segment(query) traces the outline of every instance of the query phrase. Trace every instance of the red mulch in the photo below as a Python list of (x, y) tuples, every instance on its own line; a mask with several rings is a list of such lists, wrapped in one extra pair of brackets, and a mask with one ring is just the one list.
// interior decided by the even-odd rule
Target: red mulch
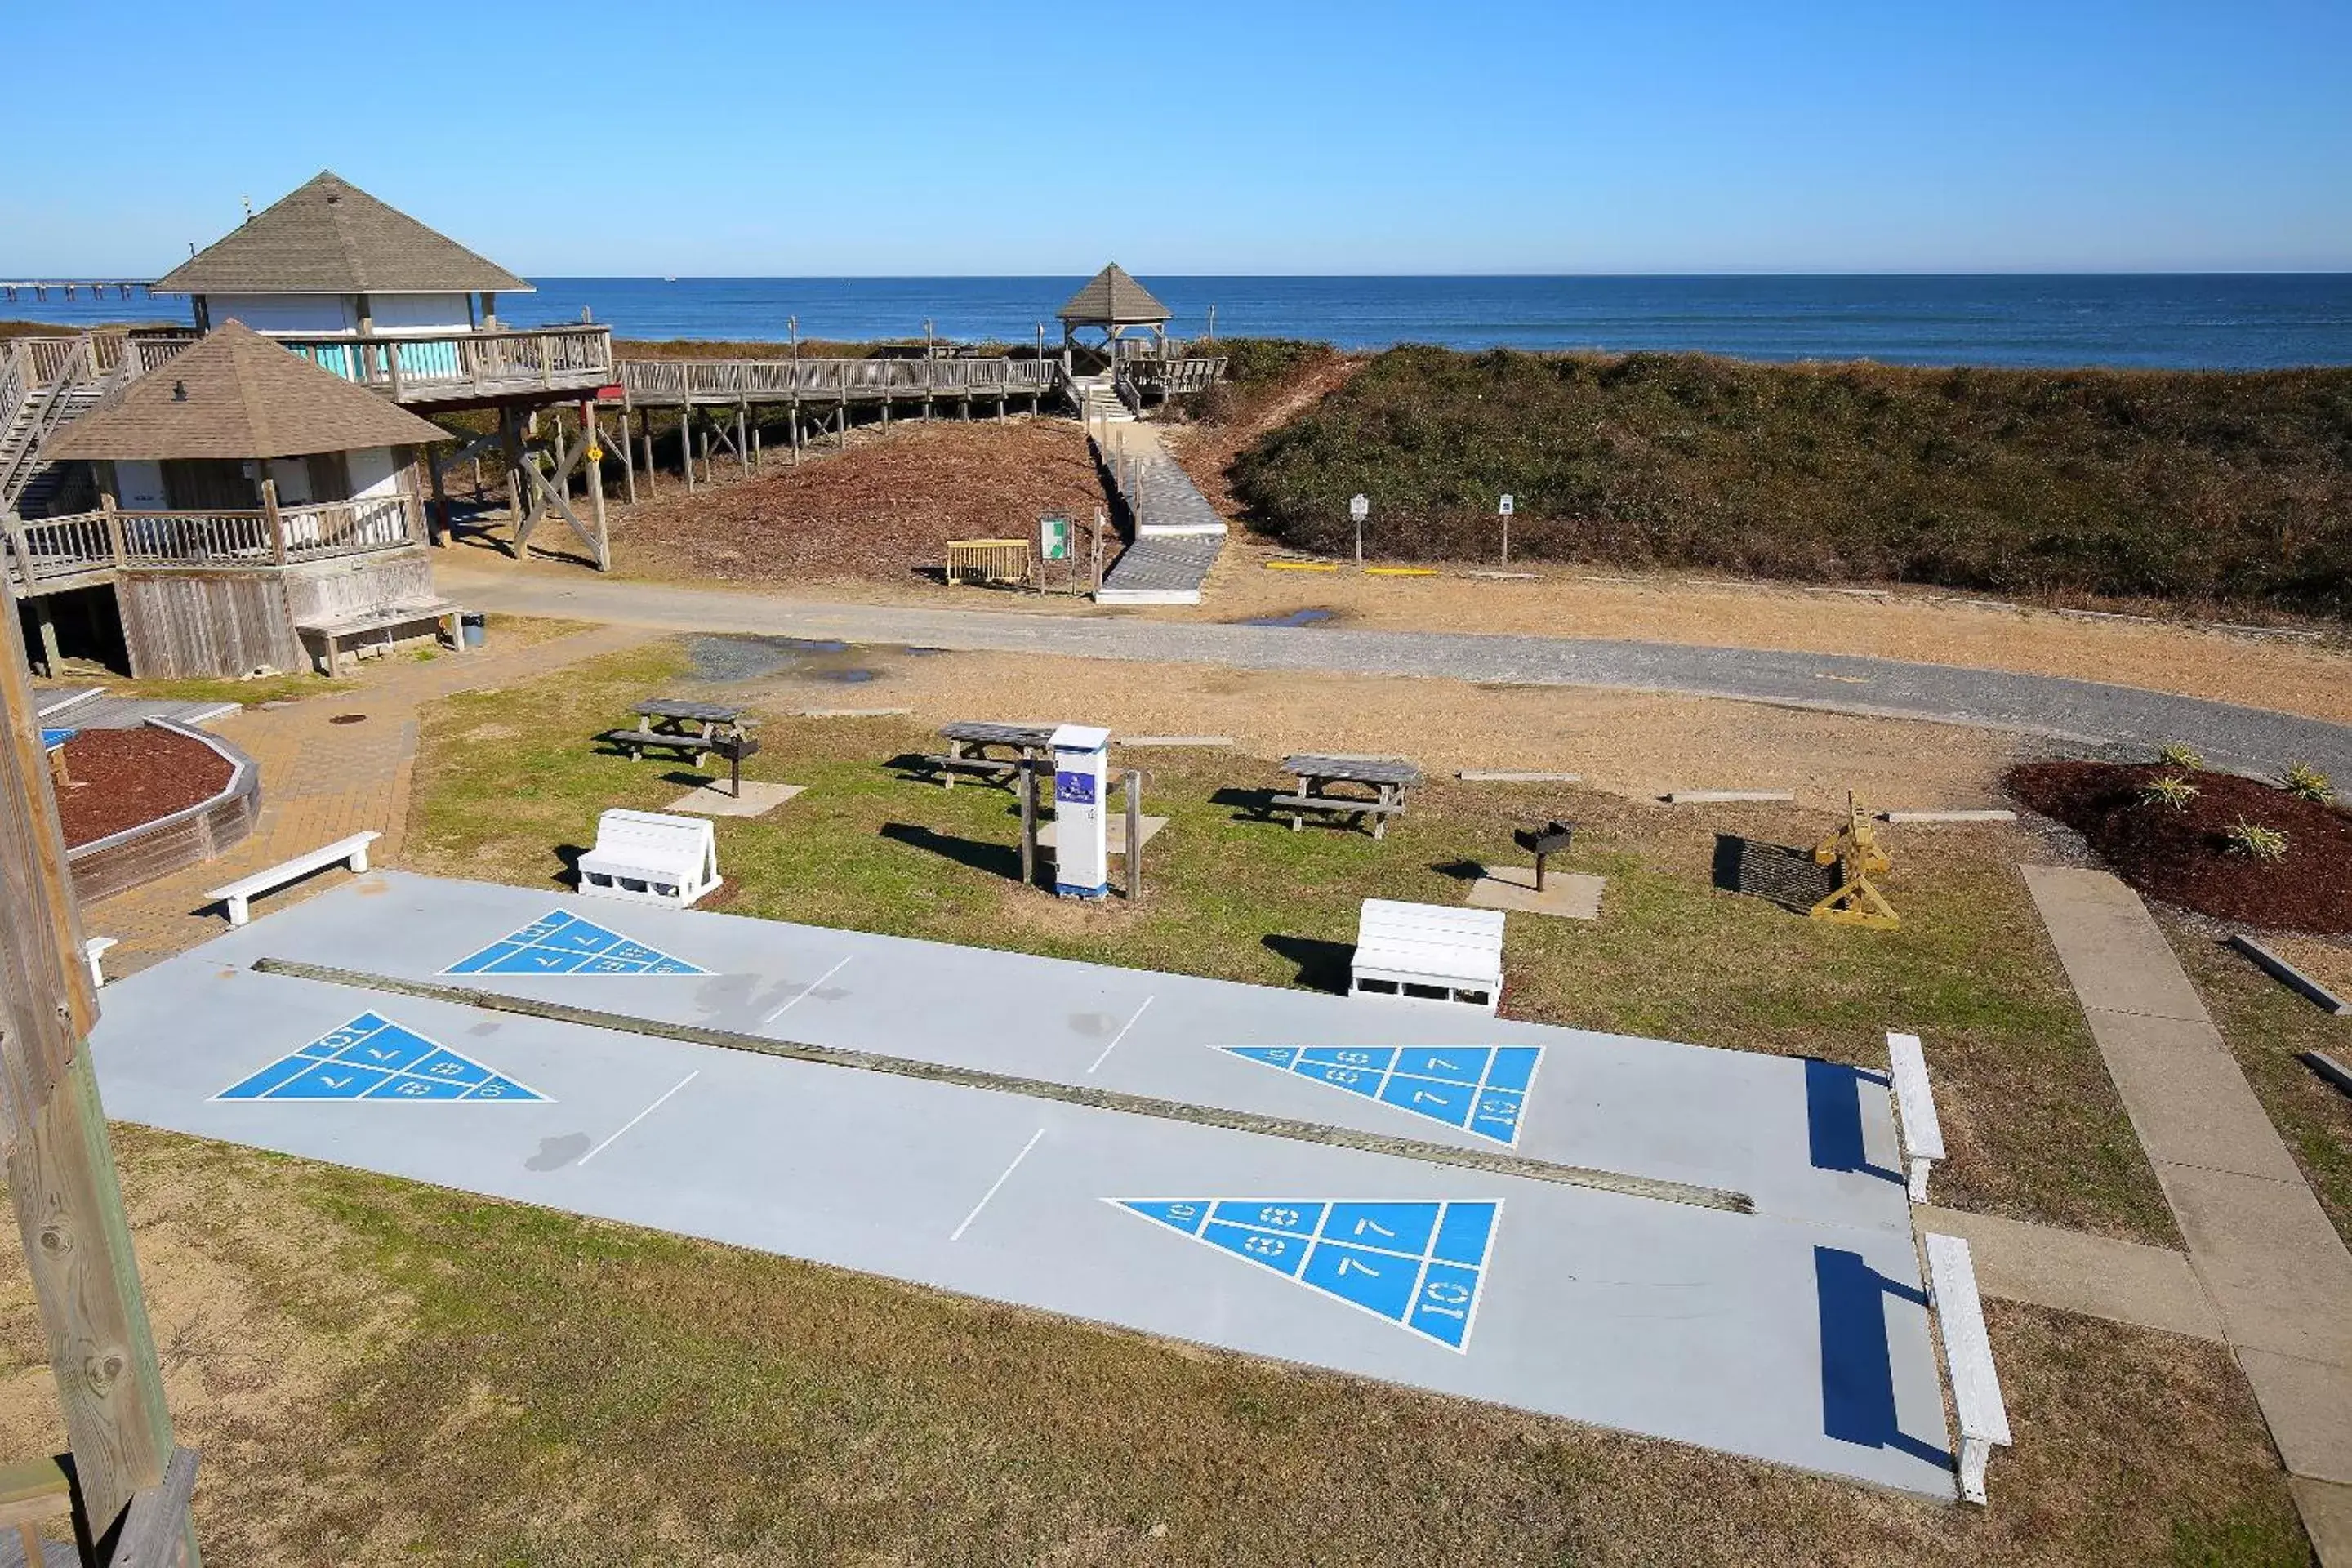
[(950, 539), (1035, 537), (1037, 516), (1055, 510), (1068, 514), (1083, 540), (1105, 496), (1083, 432), (1076, 425), (1055, 420), (902, 422), (886, 435), (860, 431), (846, 452), (810, 454), (796, 469), (771, 445), (759, 475), (687, 496), (665, 475), (663, 497), (628, 511), (614, 534), (626, 566), (663, 576), (777, 584), (849, 578), (903, 583), (919, 571), (941, 569)]
[[(2160, 765), (2123, 766), (2085, 761), (2021, 764), (2008, 774), (2007, 785), (2021, 803), (2080, 832), (2129, 885), (2152, 897), (2211, 916), (2262, 927), (2324, 933), (2352, 932), (2352, 815), (2331, 805), (2305, 801), (2256, 780), (2204, 772), (2189, 775), (2202, 793), (2183, 810), (2140, 801), (2138, 790), (2147, 780), (2182, 771)], [(2227, 853), (2223, 832), (2240, 819), (2286, 833), (2290, 847), (2282, 861), (2264, 863)]]
[(57, 788), (58, 805), (67, 847), (76, 847), (207, 800), (226, 786), (233, 773), (232, 763), (204, 743), (155, 727), (85, 731), (65, 742), (64, 756), (71, 784)]

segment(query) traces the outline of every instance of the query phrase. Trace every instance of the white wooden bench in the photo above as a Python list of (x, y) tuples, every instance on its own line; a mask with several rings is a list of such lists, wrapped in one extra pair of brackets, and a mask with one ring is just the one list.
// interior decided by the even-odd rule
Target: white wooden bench
[(1498, 911), (1368, 899), (1361, 906), (1359, 938), (1352, 963), (1350, 994), (1360, 997), (1466, 1007), (1492, 1016), (1498, 1010), (1501, 986), (1505, 915)]
[(1910, 1201), (1920, 1204), (1927, 1202), (1927, 1184), (1932, 1164), (1946, 1158), (1946, 1150), (1919, 1037), (1911, 1034), (1889, 1033), (1887, 1040)]
[(1958, 1468), (1962, 1499), (1979, 1505), (1986, 1503), (1985, 1476), (1990, 1447), (2011, 1446), (2011, 1435), (1983, 1314), (1969, 1244), (1961, 1238), (1929, 1232), (1923, 1237), (1928, 1265), (1930, 1300), (1937, 1319), (1961, 1436)]
[(103, 969), (103, 955), (119, 942), (119, 939), (106, 936), (86, 938), (84, 944), (84, 956), (93, 990), (101, 989), (106, 983)]
[(233, 928), (248, 922), (250, 900), (341, 860), (355, 874), (369, 870), (368, 847), (382, 835), (371, 829), (335, 841), (208, 891), (207, 899), (223, 904)]
[[(319, 638), (325, 649), (328, 676), (339, 675), (341, 646), (345, 639), (380, 631), (389, 634), (393, 629), (423, 621), (447, 619), (453, 647), (461, 654), (465, 649), (460, 605), (450, 599), (427, 597), (399, 601), (371, 611), (331, 619), (296, 622), (298, 631)], [(388, 634), (384, 641), (388, 649), (392, 640)]]
[(720, 886), (712, 824), (705, 818), (613, 808), (600, 815), (595, 846), (579, 861), (579, 889), (582, 894), (685, 908)]

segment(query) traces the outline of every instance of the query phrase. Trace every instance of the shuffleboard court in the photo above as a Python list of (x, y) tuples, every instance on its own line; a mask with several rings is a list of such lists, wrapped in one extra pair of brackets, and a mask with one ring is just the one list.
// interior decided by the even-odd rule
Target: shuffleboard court
[[(1943, 1407), (1882, 1085), (1769, 1058), (770, 922), (379, 872), (108, 987), (93, 1051), (110, 1114), (142, 1123), (787, 1255), (1164, 1335), (1696, 1444), (1943, 1499), (1954, 1495)], [(787, 1058), (254, 970), (264, 956), (521, 995), (1326, 1121), (1472, 1150), (1509, 1144), (1497, 1105), (1516, 1095), (1518, 1152), (1754, 1193), (1751, 1214)], [(626, 962), (585, 972), (453, 967), (532, 930)]]

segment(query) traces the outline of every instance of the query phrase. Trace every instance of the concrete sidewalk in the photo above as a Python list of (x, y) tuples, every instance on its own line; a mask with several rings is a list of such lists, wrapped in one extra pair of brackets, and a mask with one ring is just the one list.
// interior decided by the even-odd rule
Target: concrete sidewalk
[(2323, 1563), (2352, 1563), (2347, 1487), (2352, 1489), (2352, 1260), (2236, 1063), (2158, 925), (2137, 894), (2111, 874), (2027, 865), (2026, 882), (2082, 1004), (2095, 1041), (2187, 1241), (2189, 1258), (2248, 1378), (2289, 1473)]

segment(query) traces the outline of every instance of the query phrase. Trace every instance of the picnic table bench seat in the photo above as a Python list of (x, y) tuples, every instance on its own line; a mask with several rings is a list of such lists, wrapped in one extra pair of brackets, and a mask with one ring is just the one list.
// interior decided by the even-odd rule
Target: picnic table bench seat
[[(423, 621), (446, 619), (452, 646), (461, 653), (464, 649), (461, 607), (455, 600), (426, 596), (398, 600), (373, 609), (344, 616), (296, 621), (297, 631), (318, 638), (325, 652), (328, 676), (339, 676), (341, 646), (347, 639), (380, 631), (386, 632)], [(385, 644), (388, 648), (392, 640), (387, 634)]]
[[(1407, 792), (1424, 782), (1419, 768), (1404, 758), (1300, 753), (1286, 757), (1282, 767), (1298, 780), (1296, 793), (1273, 796), (1268, 808), (1288, 808), (1292, 831), (1301, 831), (1307, 811), (1345, 818), (1360, 826), (1369, 821), (1373, 837), (1383, 837), (1387, 818), (1405, 812)], [(1371, 790), (1370, 795), (1334, 791), (1335, 783)]]
[(681, 699), (654, 699), (635, 704), (632, 710), (639, 721), (636, 725), (601, 731), (596, 740), (629, 752), (635, 760), (641, 760), (649, 749), (688, 759), (699, 770), (708, 757), (717, 754), (740, 769), (741, 760), (759, 752), (760, 743), (749, 731), (752, 723), (740, 707)]
[[(1055, 724), (954, 721), (941, 727), (938, 733), (947, 744), (944, 752), (926, 754), (921, 758), (940, 777), (944, 788), (952, 789), (959, 773), (979, 774), (1003, 784), (1017, 776), (1024, 763), (1050, 755)], [(992, 750), (1013, 752), (1011, 756), (991, 755)]]

